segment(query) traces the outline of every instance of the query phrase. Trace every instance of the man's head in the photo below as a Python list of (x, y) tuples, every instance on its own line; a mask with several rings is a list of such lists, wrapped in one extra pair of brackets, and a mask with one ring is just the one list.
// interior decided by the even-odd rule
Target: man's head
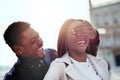
[(29, 23), (25, 22), (22, 22), (18, 21), (20, 22), (15, 22), (10, 25), (9, 25), (4, 34), (4, 38), (6, 42), (10, 47), (16, 54), (17, 56), (30, 57), (41, 57), (45, 56), (43, 54), (43, 48), (42, 50), (43, 42), (41, 38), (40, 39), (38, 32), (37, 32), (32, 28), (31, 28)]
[(30, 26), (30, 24), (25, 22), (16, 22), (12, 23), (11, 25), (9, 25), (4, 34), (4, 38), (6, 42), (11, 48), (12, 50), (14, 45), (19, 45), (21, 42), (21, 33), (22, 33), (27, 30)]

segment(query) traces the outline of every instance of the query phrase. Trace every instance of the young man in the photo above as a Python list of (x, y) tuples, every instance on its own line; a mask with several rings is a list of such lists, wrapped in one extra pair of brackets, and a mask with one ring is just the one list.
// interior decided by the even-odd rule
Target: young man
[(4, 34), (4, 39), (5, 41), (8, 45), (15, 53), (18, 58), (18, 60), (9, 72), (5, 75), (4, 80), (43, 80), (44, 76), (46, 73), (49, 67), (50, 62), (56, 58), (56, 54), (55, 56), (56, 51), (53, 49), (45, 49), (41, 48), (43, 47), (43, 42), (38, 33), (34, 29), (30, 27), (30, 24), (26, 22), (22, 22), (18, 21), (19, 22), (15, 22), (10, 25), (9, 25)]

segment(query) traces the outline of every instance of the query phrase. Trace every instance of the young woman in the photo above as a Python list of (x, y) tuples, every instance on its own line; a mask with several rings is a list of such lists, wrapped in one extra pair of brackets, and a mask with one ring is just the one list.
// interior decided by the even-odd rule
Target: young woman
[(66, 21), (61, 28), (58, 39), (58, 57), (60, 58), (55, 59), (50, 66), (50, 67), (44, 79), (45, 80), (110, 80), (108, 70), (108, 65), (105, 61), (101, 59), (97, 59), (96, 56), (97, 50), (99, 43), (99, 35), (97, 31), (92, 27), (88, 21), (82, 20), (81, 20), (70, 19)]

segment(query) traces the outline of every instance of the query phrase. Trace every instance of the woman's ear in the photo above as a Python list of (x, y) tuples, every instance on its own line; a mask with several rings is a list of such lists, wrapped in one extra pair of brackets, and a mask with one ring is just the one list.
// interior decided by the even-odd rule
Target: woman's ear
[(17, 45), (14, 45), (13, 47), (13, 51), (17, 54), (15, 55), (22, 55), (23, 51), (21, 46)]

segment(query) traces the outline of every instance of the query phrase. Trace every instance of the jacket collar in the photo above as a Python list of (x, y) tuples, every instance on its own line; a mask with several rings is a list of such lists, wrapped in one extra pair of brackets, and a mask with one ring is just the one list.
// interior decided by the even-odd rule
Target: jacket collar
[(44, 63), (47, 67), (46, 63), (43, 58), (38, 58), (24, 57), (20, 57), (19, 56), (18, 61), (17, 63), (23, 67), (26, 68), (32, 68), (37, 67)]
[(69, 55), (70, 54), (66, 53), (60, 58), (57, 58), (56, 60), (57, 62), (61, 62), (65, 63), (70, 64)]
[(104, 80), (110, 80), (109, 78), (109, 74), (108, 76), (109, 73), (108, 70), (106, 66), (108, 66), (106, 62), (102, 59), (99, 59), (93, 56), (88, 54), (87, 56), (92, 64), (98, 75)]
[[(93, 66), (96, 71), (103, 80), (110, 80), (105, 77), (107, 76), (108, 77), (110, 76), (104, 74), (109, 74), (104, 72), (106, 72), (106, 68), (103, 67), (107, 65), (105, 64), (104, 60), (100, 59), (97, 59), (96, 57), (89, 54), (87, 54), (87, 58), (89, 59)], [(75, 80), (76, 80), (82, 79), (82, 75), (81, 77), (80, 74), (77, 73), (73, 66), (71, 62), (70, 63), (69, 54), (68, 53), (64, 54), (61, 58), (56, 59), (57, 62), (67, 63), (68, 65), (65, 70), (65, 71), (68, 75), (74, 79), (75, 77)], [(71, 74), (72, 72), (72, 76)]]
[(83, 76), (79, 76), (81, 75), (77, 73), (77, 72), (70, 61), (69, 56), (69, 54), (68, 53), (64, 54), (61, 58), (57, 58), (56, 61), (58, 62), (67, 63), (68, 65), (67, 67), (65, 64), (65, 73), (70, 76), (73, 80), (79, 80), (79, 79), (83, 80), (82, 77)]

